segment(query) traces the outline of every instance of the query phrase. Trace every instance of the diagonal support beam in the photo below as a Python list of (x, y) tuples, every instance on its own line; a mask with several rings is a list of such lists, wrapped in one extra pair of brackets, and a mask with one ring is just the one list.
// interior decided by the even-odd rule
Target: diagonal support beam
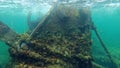
[(19, 35), (10, 28), (5, 24), (2, 22), (0, 22), (0, 40), (3, 41), (10, 46), (14, 45), (14, 44), (17, 39), (17, 38)]
[(31, 38), (37, 33), (39, 29), (41, 29), (42, 26), (48, 22), (45, 22), (48, 18), (55, 7), (55, 5), (53, 5), (48, 12), (45, 17), (41, 20), (37, 26), (30, 35), (30, 39)]

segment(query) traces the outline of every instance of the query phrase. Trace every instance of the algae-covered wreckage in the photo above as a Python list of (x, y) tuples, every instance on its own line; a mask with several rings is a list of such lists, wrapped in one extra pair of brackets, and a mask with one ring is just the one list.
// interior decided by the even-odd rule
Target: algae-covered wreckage
[(92, 64), (93, 60), (91, 53), (91, 47), (92, 43), (91, 38), (91, 26), (92, 22), (91, 20), (90, 9), (86, 7), (87, 8), (79, 7), (79, 8), (68, 5), (57, 5), (57, 6), (53, 8), (50, 12), (38, 25), (31, 34), (27, 33), (20, 35), (19, 35), (12, 30), (6, 25), (1, 22), (0, 23), (0, 39), (6, 42), (6, 44), (10, 46), (9, 51), (11, 58), (11, 62), (5, 67), (8, 68), (100, 68), (99, 64), (95, 67), (96, 63)]

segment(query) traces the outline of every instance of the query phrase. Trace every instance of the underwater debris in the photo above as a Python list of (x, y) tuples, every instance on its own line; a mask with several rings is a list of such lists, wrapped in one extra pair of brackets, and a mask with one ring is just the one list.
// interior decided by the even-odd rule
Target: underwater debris
[[(86, 10), (82, 8), (84, 7), (79, 8), (75, 8), (67, 5), (57, 5), (57, 7), (51, 10), (50, 13), (47, 18), (44, 19), (40, 25), (41, 26), (36, 27), (36, 28), (31, 35), (25, 34), (23, 34), (19, 36), (17, 36), (17, 41), (15, 37), (14, 40), (16, 41), (9, 41), (13, 43), (11, 45), (11, 43), (9, 44), (10, 46), (9, 52), (12, 60), (11, 59), (11, 64), (9, 64), (6, 66), (13, 68), (93, 68), (91, 52), (91, 43), (92, 45), (91, 38), (91, 33), (90, 29), (91, 21), (90, 17), (87, 13), (87, 12), (88, 11), (84, 12)], [(80, 18), (82, 18), (81, 15), (85, 15), (84, 17), (86, 18), (82, 19)], [(84, 27), (86, 26), (86, 23), (88, 28)], [(68, 10), (69, 8), (69, 12)], [(84, 28), (84, 32), (83, 30)]]
[(104, 43), (99, 34), (96, 28), (95, 27), (94, 23), (92, 22), (93, 23), (93, 27), (92, 27), (94, 31), (100, 42), (106, 53), (111, 62), (111, 67), (114, 68), (118, 68), (118, 66), (114, 59), (113, 58), (111, 54)]
[(4, 23), (0, 21), (0, 40), (5, 42), (5, 43), (11, 47), (15, 47), (14, 46), (15, 43), (13, 43), (17, 41), (15, 40), (18, 40), (19, 34), (18, 34), (15, 32), (5, 24)]

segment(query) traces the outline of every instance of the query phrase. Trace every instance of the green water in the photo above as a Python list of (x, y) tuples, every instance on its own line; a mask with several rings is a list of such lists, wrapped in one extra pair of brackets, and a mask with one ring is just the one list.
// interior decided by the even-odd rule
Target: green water
[(4, 42), (0, 42), (0, 64), (4, 66), (6, 66), (4, 65), (8, 63), (10, 59), (8, 51), (8, 46), (6, 46)]
[[(110, 52), (117, 63), (119, 66), (120, 64), (120, 56), (119, 58), (120, 54), (119, 50), (120, 46), (120, 9), (118, 6), (117, 8), (113, 7), (108, 7), (104, 8), (93, 8), (92, 11), (92, 19), (94, 22), (101, 36), (101, 37), (106, 45), (106, 46)], [(24, 14), (17, 14), (13, 12), (13, 14), (12, 14), (8, 12), (9, 13), (0, 13), (0, 20), (4, 22), (6, 24), (12, 29), (16, 32), (20, 34), (25, 33), (27, 31), (28, 31), (27, 19), (27, 15), (26, 13)], [(93, 42), (93, 46), (92, 50), (93, 56), (94, 57), (96, 62), (103, 65), (107, 64), (107, 67), (109, 67), (109, 64), (105, 62), (109, 62), (109, 60), (106, 55), (106, 53), (105, 53), (103, 48), (102, 48), (100, 43), (99, 42), (99, 41), (94, 33), (94, 31), (92, 35)], [(0, 42), (0, 64), (3, 65), (4, 65), (9, 62), (10, 59), (8, 51), (8, 47), (3, 43), (5, 42)]]
[[(0, 21), (1, 21), (6, 24), (13, 30), (17, 33), (20, 34), (22, 34), (28, 31), (29, 30), (27, 21), (28, 13), (28, 12), (31, 11), (26, 9), (26, 10), (19, 8), (9, 8), (11, 9), (5, 8), (6, 9), (0, 8), (0, 10), (2, 10), (0, 13)], [(0, 67), (2, 65), (3, 68), (4, 68), (6, 64), (8, 64), (10, 60), (10, 56), (8, 51), (9, 47), (2, 41), (0, 41), (0, 49), (1, 47), (0, 52)], [(48, 8), (50, 7), (44, 6), (46, 7), (39, 11), (34, 11), (30, 12), (32, 13), (31, 17), (31, 21), (36, 21), (39, 16), (39, 19), (43, 19), (41, 18), (48, 12)]]
[[(119, 42), (120, 38), (120, 7), (114, 8), (116, 7), (106, 7), (108, 8), (104, 8), (94, 9), (92, 11), (92, 18), (96, 26), (98, 31), (100, 32), (98, 33), (102, 36), (101, 37), (106, 45), (106, 46), (111, 54), (112, 54), (113, 59), (115, 60), (118, 65), (120, 65), (120, 60), (119, 62), (120, 58), (120, 53), (119, 48), (120, 48), (119, 44), (120, 46), (120, 40)], [(108, 68), (110, 68), (109, 65), (109, 63), (106, 63), (106, 61), (109, 62), (109, 60), (105, 53), (103, 48), (102, 48), (100, 43), (96, 36), (95, 35), (93, 31), (93, 44), (94, 42), (93, 47), (93, 56), (98, 59), (100, 59), (96, 61), (103, 65), (108, 66)], [(106, 59), (107, 57), (107, 61)]]

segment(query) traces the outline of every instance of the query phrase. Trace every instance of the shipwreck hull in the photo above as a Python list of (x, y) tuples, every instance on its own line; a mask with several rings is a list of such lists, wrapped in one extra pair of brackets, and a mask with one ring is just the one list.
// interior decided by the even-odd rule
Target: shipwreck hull
[[(14, 46), (16, 47), (11, 47), (9, 50), (10, 54), (12, 59), (10, 65), (9, 63), (8, 68), (10, 67), (11, 68), (93, 68), (92, 66), (91, 47), (92, 43), (91, 38), (91, 17), (89, 8), (84, 8), (82, 7), (80, 8), (63, 5), (57, 5), (50, 13), (40, 25), (41, 26), (37, 26), (37, 29), (39, 28), (39, 30), (34, 30), (36, 31), (30, 37), (30, 39), (22, 38), (20, 37), (16, 44)], [(22, 45), (23, 39), (25, 44), (23, 47)]]

